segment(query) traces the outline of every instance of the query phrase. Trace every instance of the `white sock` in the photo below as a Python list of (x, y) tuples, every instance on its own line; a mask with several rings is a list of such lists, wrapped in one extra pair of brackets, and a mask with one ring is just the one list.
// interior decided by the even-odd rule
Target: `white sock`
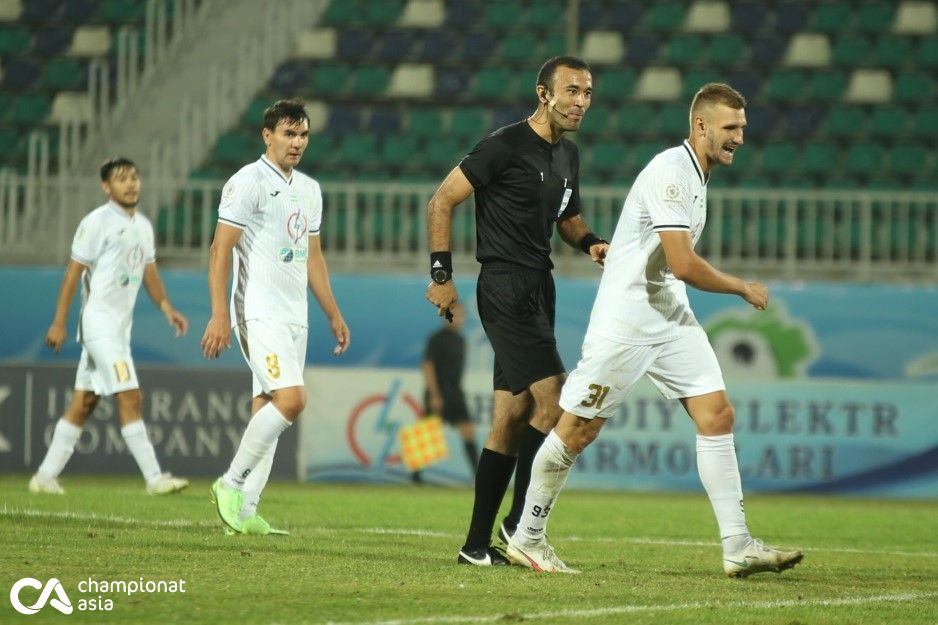
[(155, 452), (146, 430), (143, 420), (139, 419), (122, 427), (121, 433), (147, 484), (151, 484), (155, 480), (161, 476), (161, 470)]
[(56, 479), (61, 473), (71, 456), (82, 432), (82, 428), (75, 425), (60, 417), (54, 429), (52, 440), (44, 458), (37, 471), (38, 476), (45, 481)]
[(545, 535), (549, 513), (565, 483), (577, 455), (568, 450), (554, 430), (552, 429), (537, 452), (532, 463), (530, 484), (526, 492), (524, 508), (516, 532), (522, 544), (530, 544), (542, 540)]
[(243, 495), (243, 505), (240, 515), (241, 521), (257, 514), (257, 509), (261, 494), (265, 487), (269, 478), (276, 450), (278, 439), (271, 446), (251, 473), (245, 479), (242, 491)]
[(241, 441), (230, 466), (223, 479), (226, 485), (243, 491), (246, 479), (257, 466), (282, 432), (286, 430), (291, 424), (276, 408), (272, 402), (267, 404), (252, 417), (242, 437)]
[(749, 531), (745, 519), (742, 490), (734, 442), (734, 437), (732, 433), (718, 436), (707, 436), (697, 435), (696, 440), (697, 462), (700, 479), (708, 495), (718, 523), (721, 539), (732, 538), (728, 542), (724, 540), (724, 546), (734, 552), (739, 549), (734, 549), (739, 542), (746, 543), (749, 538)]

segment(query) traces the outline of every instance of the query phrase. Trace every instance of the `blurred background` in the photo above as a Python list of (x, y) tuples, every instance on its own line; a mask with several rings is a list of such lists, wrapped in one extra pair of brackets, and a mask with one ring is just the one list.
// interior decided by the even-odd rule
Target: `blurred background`
[[(611, 236), (628, 186), (650, 157), (686, 137), (689, 99), (705, 81), (727, 81), (748, 97), (746, 141), (731, 168), (716, 169), (710, 181), (708, 221), (698, 250), (719, 268), (771, 282), (774, 304), (767, 313), (752, 313), (736, 298), (693, 292), (691, 302), (717, 350), (737, 412), (737, 439), (746, 489), (818, 491), (905, 497), (938, 497), (938, 179), (936, 83), (938, 76), (938, 5), (928, 1), (827, 0), (622, 2), (610, 0), (0, 0), (0, 322), (0, 469), (34, 471), (69, 392), (80, 348), (74, 342), (57, 357), (42, 345), (75, 228), (84, 214), (104, 202), (96, 168), (116, 153), (137, 160), (144, 183), (140, 208), (155, 224), (159, 260), (173, 301), (193, 322), (189, 337), (173, 342), (161, 316), (146, 301), (137, 308), (133, 346), (152, 435), (165, 465), (176, 473), (215, 475), (226, 466), (247, 416), (251, 380), (239, 354), (229, 352), (220, 364), (201, 361), (197, 344), (209, 315), (204, 275), (222, 184), (239, 167), (260, 157), (261, 112), (275, 99), (298, 96), (306, 100), (313, 134), (300, 169), (322, 182), (325, 205), (322, 237), (340, 304), (353, 332), (352, 350), (340, 360), (330, 357), (332, 343), (316, 307), (311, 307), (307, 413), (278, 459), (280, 475), (327, 480), (406, 481), (396, 448), (396, 431), (422, 413), (420, 362), (426, 337), (439, 323), (426, 301), (426, 203), (440, 180), (483, 135), (533, 112), (536, 70), (548, 56), (573, 52), (592, 64), (595, 98), (575, 139), (581, 151), (581, 193), (586, 221), (602, 236)], [(570, 484), (583, 488), (697, 490), (692, 428), (678, 407), (642, 386), (579, 464)], [(558, 342), (568, 369), (576, 364), (599, 273), (579, 252), (557, 244)], [(68, 471), (133, 471), (107, 402), (90, 422)], [(477, 318), (470, 314), (467, 388), (481, 438), (490, 421), (491, 353)], [(454, 215), (453, 245), (457, 285), (474, 313), (474, 218), (471, 198)], [(461, 485), (470, 479), (465, 461), (456, 453), (424, 474), (428, 481)]]

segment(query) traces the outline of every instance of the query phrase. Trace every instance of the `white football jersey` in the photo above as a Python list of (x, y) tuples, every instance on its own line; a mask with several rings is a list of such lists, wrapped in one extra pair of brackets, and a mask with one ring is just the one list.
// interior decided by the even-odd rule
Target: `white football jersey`
[(251, 319), (274, 319), (307, 327), (307, 263), (310, 235), (319, 235), (322, 213), (322, 198), (320, 186), (315, 180), (295, 170), (288, 179), (265, 155), (258, 160), (244, 167), (229, 179), (223, 189), (219, 209), (219, 221), (244, 231), (234, 251), (230, 313), (232, 327)]
[(92, 211), (81, 220), (72, 242), (71, 257), (88, 268), (82, 273), (82, 303), (78, 332), (79, 342), (105, 338), (118, 338), (129, 343), (131, 331), (133, 310), (144, 273), (145, 264), (155, 262), (154, 234), (150, 221), (137, 210), (132, 217), (120, 206), (112, 201)]
[(706, 221), (706, 178), (690, 145), (686, 140), (682, 145), (666, 150), (655, 156), (637, 177), (625, 201), (607, 256), (601, 282), (591, 316), (588, 333), (625, 343), (636, 344), (654, 344), (671, 340), (679, 326), (699, 325), (690, 307), (684, 282), (676, 279), (670, 271), (658, 233), (667, 230), (689, 231), (696, 246)]

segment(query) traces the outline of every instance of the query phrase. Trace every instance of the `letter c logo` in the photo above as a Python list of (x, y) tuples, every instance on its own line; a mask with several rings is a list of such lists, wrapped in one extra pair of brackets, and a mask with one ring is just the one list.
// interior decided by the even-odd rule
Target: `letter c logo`
[[(73, 613), (73, 607), (62, 585), (57, 578), (50, 578), (44, 587), (40, 581), (34, 578), (27, 577), (19, 580), (13, 585), (10, 591), (10, 601), (16, 611), (25, 615), (31, 615), (36, 613), (45, 606), (48, 601), (52, 607), (67, 615)], [(36, 589), (43, 589), (36, 603), (31, 606), (25, 606), (18, 597), (22, 589), (27, 586)], [(48, 600), (54, 590), (56, 597)]]

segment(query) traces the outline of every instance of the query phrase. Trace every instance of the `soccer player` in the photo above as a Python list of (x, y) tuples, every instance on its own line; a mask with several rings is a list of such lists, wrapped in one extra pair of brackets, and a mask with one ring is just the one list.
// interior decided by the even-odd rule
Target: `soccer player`
[(85, 423), (102, 396), (116, 396), (122, 435), (145, 480), (147, 493), (156, 494), (174, 493), (188, 487), (189, 481), (162, 472), (141, 416), (142, 397), (130, 349), (133, 310), (141, 282), (153, 302), (163, 313), (178, 337), (185, 334), (189, 322), (170, 302), (156, 266), (153, 228), (149, 220), (136, 210), (140, 195), (141, 182), (136, 165), (128, 158), (113, 158), (100, 167), (101, 186), (109, 201), (82, 218), (73, 240), (70, 260), (58, 295), (54, 319), (46, 334), (46, 344), (58, 352), (66, 340), (68, 312), (80, 280), (82, 288), (82, 304), (78, 327), (78, 339), (82, 347), (71, 404), (55, 426), (52, 440), (45, 457), (29, 483), (29, 490), (34, 493), (65, 494), (57, 479), (72, 455)]
[(718, 271), (693, 251), (705, 224), (707, 182), (715, 165), (732, 165), (735, 151), (743, 144), (746, 100), (726, 84), (708, 83), (697, 92), (690, 107), (690, 137), (680, 145), (661, 152), (641, 171), (627, 196), (611, 244), (582, 349), (582, 357), (562, 389), (560, 404), (565, 412), (536, 455), (521, 522), (506, 551), (511, 561), (541, 571), (574, 572), (557, 557), (545, 537), (548, 516), (577, 456), (594, 440), (608, 417), (613, 416), (630, 389), (645, 374), (666, 398), (679, 399), (697, 428), (696, 450), (699, 474), (716, 516), (723, 545), (725, 573), (734, 577), (790, 568), (802, 560), (802, 552), (777, 550), (750, 536), (743, 511), (743, 497), (733, 438), (734, 413), (714, 351), (690, 307), (686, 291), (686, 283), (700, 290), (738, 295), (759, 311), (768, 305), (767, 286)]
[[(465, 339), (461, 333), (465, 320), (465, 310), (461, 304), (455, 304), (450, 308), (451, 320), (431, 336), (427, 342), (421, 368), (423, 375), (425, 390), (425, 410), (428, 415), (432, 414), (439, 415), (443, 421), (457, 429), (463, 442), (467, 459), (475, 476), (478, 464), (478, 452), (475, 429), (470, 417), (462, 385), (462, 378), (465, 360)], [(420, 471), (414, 473), (414, 481), (420, 483)]]
[[(255, 511), (269, 475), (279, 435), (295, 421), (305, 407), (304, 373), (308, 326), (306, 287), (312, 291), (338, 343), (332, 353), (340, 356), (349, 346), (350, 334), (331, 289), (330, 280), (319, 237), (322, 212), (322, 197), (319, 183), (295, 169), (309, 143), (309, 117), (300, 101), (278, 100), (264, 112), (262, 136), (267, 147), (265, 154), (233, 175), (223, 188), (215, 236), (210, 251), (208, 275), (211, 315), (201, 342), (204, 356), (211, 359), (229, 347), (232, 329), (253, 375), (252, 417), (227, 472), (211, 486), (219, 517), (231, 531), (262, 535), (285, 532), (275, 530)], [(233, 282), (229, 309), (226, 287), (230, 274)]]
[(589, 230), (581, 216), (578, 181), (579, 157), (576, 145), (562, 136), (578, 129), (591, 103), (592, 78), (589, 66), (580, 58), (565, 56), (549, 58), (542, 66), (536, 79), (537, 109), (530, 117), (499, 129), (487, 136), (447, 175), (427, 206), (432, 280), (425, 295), (444, 317), (459, 298), (453, 281), (450, 247), (452, 209), (475, 192), (477, 232), (477, 260), (482, 264), (476, 291), (481, 322), (495, 352), (493, 425), (481, 455), (476, 480), (473, 510), (467, 537), (457, 559), (459, 563), (484, 566), (509, 564), (504, 555), (490, 544), (495, 519), (513, 471), (515, 475), (514, 503), (499, 529), (499, 537), (506, 543), (520, 517), (533, 456), (561, 414), (557, 403), (565, 372), (554, 337), (555, 291), (551, 273), (551, 234), (554, 223), (562, 239), (601, 265), (609, 245)]

